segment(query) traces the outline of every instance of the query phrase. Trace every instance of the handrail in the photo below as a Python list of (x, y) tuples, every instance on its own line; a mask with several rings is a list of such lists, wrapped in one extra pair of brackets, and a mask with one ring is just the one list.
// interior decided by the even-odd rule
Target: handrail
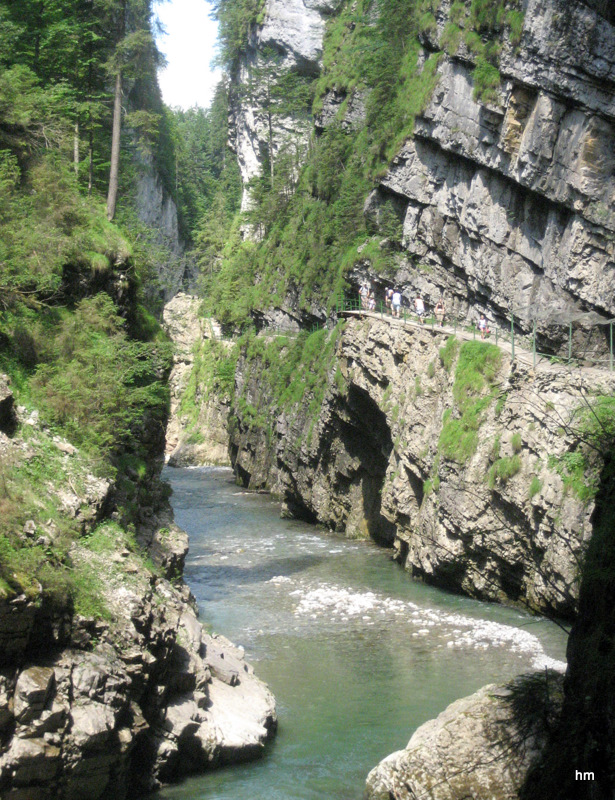
[[(507, 345), (504, 349), (509, 350), (513, 361), (522, 351), (531, 356), (534, 369), (538, 358), (546, 359), (553, 363), (567, 363), (580, 368), (579, 362), (589, 362), (599, 368), (614, 371), (614, 323), (610, 322), (609, 341), (609, 355), (605, 357), (591, 357), (586, 354), (573, 354), (572, 339), (572, 322), (568, 327), (568, 358), (538, 351), (538, 338), (535, 321), (531, 333), (525, 336), (515, 332), (514, 314), (510, 315), (510, 329), (495, 324), (484, 338), (488, 341), (494, 334), (496, 346), (502, 348), (502, 344)], [(400, 308), (399, 316), (393, 316), (392, 309), (379, 301), (378, 306), (374, 302), (372, 308), (366, 308), (362, 296), (348, 298), (344, 296), (336, 300), (335, 309), (336, 315), (347, 313), (375, 316), (392, 321), (399, 319), (404, 326), (408, 324), (431, 328), (432, 332), (438, 332), (448, 335), (468, 334), (476, 341), (478, 330), (474, 322), (468, 324), (467, 320), (445, 314), (446, 326), (438, 325), (435, 315), (426, 313), (421, 317), (414, 311), (405, 307)], [(519, 348), (520, 342), (524, 347)]]

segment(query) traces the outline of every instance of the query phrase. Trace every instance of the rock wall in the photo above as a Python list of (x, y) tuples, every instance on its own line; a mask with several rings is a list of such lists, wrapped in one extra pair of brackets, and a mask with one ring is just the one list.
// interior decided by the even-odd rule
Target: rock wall
[[(179, 232), (177, 208), (173, 199), (164, 188), (162, 182), (153, 165), (151, 157), (141, 157), (137, 160), (135, 203), (136, 211), (139, 221), (147, 227), (152, 242), (160, 251), (160, 258), (155, 264), (158, 298), (164, 302), (170, 300), (180, 289), (189, 287), (196, 279), (192, 265), (185, 253), (185, 247)], [(152, 292), (152, 288), (148, 286), (147, 291)]]
[(497, 798), (501, 800), (517, 800), (526, 775), (540, 760), (561, 705), (562, 697), (562, 676), (556, 673), (522, 675), (504, 686), (488, 685), (469, 697), (454, 702), (436, 718), (419, 727), (405, 749), (388, 756), (368, 775), (364, 800), (466, 800), (470, 798)]
[[(483, 312), (493, 321), (514, 314), (522, 330), (528, 330), (536, 318), (543, 346), (556, 349), (568, 332), (549, 324), (549, 314), (595, 311), (605, 319), (615, 314), (615, 253), (613, 249), (615, 169), (612, 146), (615, 139), (615, 29), (600, 11), (570, 0), (530, 0), (524, 4), (524, 26), (518, 45), (503, 37), (500, 70), (502, 83), (498, 101), (487, 105), (475, 99), (473, 72), (476, 60), (462, 40), (454, 56), (443, 54), (438, 67), (438, 83), (430, 101), (415, 123), (414, 137), (406, 142), (368, 202), (368, 214), (392, 194), (403, 214), (403, 247), (408, 259), (396, 279), (409, 299), (419, 290), (432, 306), (443, 293), (449, 309), (461, 316)], [(443, 0), (437, 13), (438, 30), (423, 36), (425, 52), (443, 49), (442, 35), (448, 22), (451, 2)]]
[[(565, 465), (570, 453), (579, 452), (579, 431), (574, 414), (584, 406), (587, 391), (613, 392), (615, 379), (609, 372), (575, 371), (545, 363), (534, 372), (530, 359), (511, 361), (506, 351), (490, 387), (485, 386), (476, 397), (488, 397), (479, 415), (476, 450), (466, 458), (450, 453), (442, 432), (461, 417), (457, 371), (459, 354), (447, 369), (440, 353), (448, 337), (440, 332), (385, 320), (349, 320), (340, 339), (323, 406), (317, 419), (308, 411), (310, 396), (292, 412), (277, 413), (274, 437), (254, 425), (253, 418), (242, 418), (240, 398), (270, 420), (272, 403), (257, 365), (238, 370), (230, 453), (238, 476), (248, 487), (267, 487), (282, 497), (286, 512), (322, 523), (349, 536), (369, 536), (395, 549), (397, 558), (415, 577), (481, 598), (515, 603), (562, 616), (572, 616), (578, 592), (578, 567), (591, 533), (593, 500), (572, 488)], [(599, 465), (589, 464), (585, 479), (589, 484)]]
[(281, 153), (291, 154), (297, 165), (302, 164), (312, 129), (312, 120), (307, 108), (291, 112), (282, 109), (281, 102), (272, 95), (272, 87), (284, 73), (293, 73), (311, 78), (319, 74), (326, 18), (341, 4), (342, 0), (266, 0), (262, 25), (255, 26), (233, 81), (231, 100), (231, 130), (230, 143), (237, 155), (244, 186), (242, 211), (250, 207), (249, 181), (261, 175), (266, 160), (275, 160)]
[[(378, 227), (379, 208), (391, 199), (404, 226), (395, 281), (408, 300), (420, 292), (432, 307), (443, 294), (450, 313), (475, 319), (483, 311), (489, 320), (504, 322), (513, 312), (520, 330), (528, 333), (536, 318), (541, 348), (557, 354), (568, 336), (566, 320), (592, 311), (602, 322), (615, 314), (614, 194), (615, 190), (615, 25), (610, 5), (602, 0), (529, 0), (521, 4), (523, 27), (519, 41), (512, 42), (508, 32), (483, 36), (499, 36), (501, 89), (488, 104), (475, 97), (476, 55), (461, 36), (455, 50), (445, 43), (453, 0), (441, 0), (435, 13), (436, 26), (423, 31), (419, 70), (431, 53), (439, 52), (436, 90), (416, 120), (414, 130), (365, 204), (369, 224)], [(325, 20), (338, 9), (340, 2), (298, 3), (267, 2), (263, 25), (255, 27), (234, 83), (231, 135), (244, 179), (244, 209), (249, 205), (248, 182), (265, 168), (269, 151), (279, 153), (294, 139), (299, 165), (309, 136), (335, 121), (351, 134), (365, 125), (366, 88), (347, 93), (333, 90), (324, 97), (322, 111), (313, 122), (309, 114), (296, 118), (266, 112), (271, 107), (262, 73), (273, 70), (274, 77), (288, 70), (318, 76)], [(603, 352), (608, 346), (604, 332), (587, 319), (577, 324), (578, 347)], [(377, 274), (367, 262), (367, 268), (350, 277), (352, 285), (369, 276), (380, 297), (391, 278)]]
[[(8, 381), (0, 375), (0, 463), (18, 471), (26, 463), (58, 462), (56, 483), (42, 500), (52, 497), (64, 518), (80, 533), (71, 543), (68, 556), (73, 574), (84, 574), (97, 581), (96, 609), (76, 614), (72, 599), (43, 586), (31, 575), (20, 594), (3, 581), (0, 590), (0, 796), (5, 800), (72, 800), (127, 797), (132, 793), (146, 791), (191, 772), (260, 756), (276, 725), (274, 698), (244, 659), (243, 652), (222, 637), (207, 635), (198, 619), (195, 602), (181, 579), (188, 537), (174, 525), (162, 486), (152, 477), (149, 492), (151, 508), (143, 508), (136, 536), (122, 525), (117, 508), (122, 492), (112, 481), (94, 477), (87, 470), (87, 461), (73, 445), (46, 430), (38, 421), (38, 413), (15, 408)], [(28, 519), (19, 534), (26, 547), (44, 548), (56, 559), (65, 534), (57, 521)], [(101, 524), (106, 532), (98, 547), (90, 545), (100, 534)]]
[(210, 464), (229, 465), (227, 424), (229, 409), (228, 403), (213, 392), (207, 392), (204, 386), (195, 387), (195, 407), (192, 420), (182, 409), (182, 403), (195, 366), (195, 355), (204, 340), (220, 337), (220, 330), (215, 320), (205, 319), (199, 314), (200, 300), (194, 296), (179, 293), (164, 307), (163, 318), (165, 329), (175, 346), (173, 366), (169, 379), (170, 393), (170, 413), (166, 433), (165, 455), (170, 466), (182, 466)]

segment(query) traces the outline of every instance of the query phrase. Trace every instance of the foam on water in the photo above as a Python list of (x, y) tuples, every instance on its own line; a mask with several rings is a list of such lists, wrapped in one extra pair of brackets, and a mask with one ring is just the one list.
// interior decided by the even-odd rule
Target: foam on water
[[(306, 616), (315, 620), (325, 616), (332, 622), (346, 622), (353, 619), (373, 622), (376, 616), (394, 616), (398, 623), (415, 627), (414, 637), (430, 635), (446, 641), (446, 646), (451, 649), (463, 649), (486, 650), (492, 648), (506, 648), (511, 652), (529, 660), (534, 668), (541, 669), (547, 667), (564, 671), (567, 664), (547, 656), (538, 638), (528, 631), (509, 625), (426, 607), (371, 592), (356, 592), (331, 584), (321, 584), (315, 588), (302, 587), (290, 592), (290, 596), (299, 599), (293, 613), (298, 616)], [(282, 576), (278, 576), (271, 581), (282, 582)]]

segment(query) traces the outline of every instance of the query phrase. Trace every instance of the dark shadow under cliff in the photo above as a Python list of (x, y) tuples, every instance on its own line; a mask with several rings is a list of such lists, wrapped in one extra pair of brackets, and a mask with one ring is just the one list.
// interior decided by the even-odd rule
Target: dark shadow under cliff
[(594, 514), (594, 531), (583, 568), (578, 617), (572, 629), (568, 645), (568, 668), (564, 687), (565, 695), (560, 721), (542, 760), (530, 774), (520, 794), (523, 800), (611, 800), (615, 795), (615, 519), (613, 515), (615, 500), (615, 446), (611, 441), (601, 478), (601, 486)]

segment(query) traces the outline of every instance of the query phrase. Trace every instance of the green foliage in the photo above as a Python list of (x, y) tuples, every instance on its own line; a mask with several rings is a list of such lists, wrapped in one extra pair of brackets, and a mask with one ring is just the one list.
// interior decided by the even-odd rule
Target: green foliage
[(460, 345), (455, 336), (452, 336), (447, 339), (445, 346), (439, 349), (439, 358), (446, 372), (450, 373), (453, 364), (457, 356)]
[(522, 449), (523, 444), (522, 442), (522, 438), (520, 433), (514, 433), (511, 440), (511, 445), (514, 453), (519, 453)]
[(579, 449), (575, 449), (564, 454), (560, 457), (550, 456), (548, 460), (548, 467), (556, 471), (562, 479), (565, 491), (571, 491), (584, 503), (590, 502), (595, 496), (598, 488), (597, 475), (593, 474), (589, 467), (586, 455)]
[(85, 271), (108, 271), (113, 263), (127, 260), (130, 253), (129, 245), (118, 229), (107, 223), (103, 204), (80, 196), (73, 173), (53, 153), (32, 162), (23, 183), (18, 183), (20, 175), (16, 159), (7, 151), (0, 151), (0, 308), (10, 306), (18, 298), (36, 294), (50, 299), (59, 288), (66, 265), (70, 264)]
[(495, 408), (495, 414), (496, 418), (500, 416), (508, 398), (508, 394), (503, 392), (498, 398)]
[[(428, 8), (416, 0), (380, 0), (376, 13), (368, 0), (360, 0), (355, 5), (346, 4), (328, 21), (323, 57), (325, 67), (315, 85), (315, 111), (329, 89), (347, 93), (355, 89), (367, 91), (367, 122), (354, 131), (332, 122), (311, 145), (303, 169), (299, 169), (301, 152), (274, 153), (271, 143), (263, 174), (251, 183), (251, 208), (244, 221), (258, 234), (259, 242), (246, 241), (238, 220), (216, 244), (216, 257), (202, 255), (208, 272), (204, 286), (209, 311), (233, 329), (247, 325), (252, 310), (281, 302), (290, 290), (298, 295), (300, 305), (309, 306), (315, 298), (331, 306), (344, 289), (345, 277), (360, 258), (369, 259), (377, 271), (392, 276), (397, 268), (396, 248), (401, 238), (401, 219), (385, 202), (377, 234), (359, 256), (356, 249), (369, 238), (363, 214), (364, 201), (391, 157), (412, 132), (416, 115), (423, 110), (436, 84), (439, 54), (434, 54), (419, 68), (418, 18)], [(265, 110), (273, 126), (280, 111), (301, 123), (306, 119), (309, 85), (297, 77), (272, 68), (280, 58), (273, 56), (257, 66), (260, 97), (265, 96)], [(208, 240), (198, 241), (199, 253), (209, 246)], [(390, 240), (386, 248), (378, 245), (383, 238)]]
[(536, 476), (534, 476), (530, 484), (528, 491), (528, 496), (530, 500), (537, 495), (541, 491), (542, 487), (542, 483), (540, 479)]
[(514, 45), (518, 45), (520, 43), (524, 24), (524, 13), (519, 10), (513, 9), (508, 12), (506, 19), (510, 30), (510, 37), (511, 41)]
[(440, 44), (446, 51), (451, 56), (456, 54), (461, 40), (461, 30), (458, 25), (451, 21), (449, 21), (445, 27), (441, 39)]
[(434, 492), (438, 492), (440, 485), (440, 479), (437, 475), (431, 479), (431, 477), (424, 482), (423, 487), (424, 497), (427, 497)]
[(496, 395), (497, 391), (494, 381), (501, 364), (501, 351), (495, 345), (478, 342), (464, 342), (460, 349), (456, 368), (453, 392), (456, 408), (454, 416), (450, 409), (445, 413), (439, 441), (439, 450), (445, 458), (465, 464), (475, 452), (478, 444), (478, 430), (483, 421), (484, 413)]
[(521, 467), (521, 459), (517, 454), (510, 457), (503, 457), (498, 459), (489, 469), (487, 477), (489, 488), (493, 489), (498, 481), (504, 483), (520, 471)]
[(218, 254), (222, 250), (234, 217), (239, 208), (241, 193), (241, 185), (237, 160), (228, 147), (228, 81), (223, 79), (218, 85), (210, 109), (193, 108), (186, 111), (174, 110), (171, 122), (174, 156), (176, 160), (177, 189), (175, 193), (181, 230), (191, 243), (197, 243), (203, 270), (209, 271)]
[(165, 421), (168, 402), (168, 389), (157, 377), (170, 356), (168, 346), (133, 341), (126, 335), (124, 322), (108, 295), (101, 294), (80, 301), (73, 314), (62, 314), (50, 328), (54, 336), (40, 355), (43, 360), (32, 379), (32, 396), (49, 422), (63, 431), (67, 438), (90, 453), (102, 464), (128, 442), (132, 433), (147, 419)]
[[(239, 350), (236, 346), (228, 347), (226, 343), (211, 339), (205, 339), (195, 344), (193, 366), (185, 389), (180, 402), (178, 412), (186, 421), (186, 426), (189, 436), (197, 436), (196, 427), (201, 406), (212, 393), (224, 401), (230, 402), (234, 393), (234, 382), (236, 366)], [(196, 443), (193, 437), (192, 442)]]
[(218, 63), (232, 71), (237, 65), (240, 55), (246, 48), (251, 27), (258, 21), (260, 13), (264, 4), (262, 0), (211, 0), (212, 12), (218, 22), (219, 28), (218, 38), (219, 44)]
[(498, 101), (499, 95), (499, 89), (501, 80), (498, 68), (488, 61), (485, 57), (479, 56), (473, 73), (474, 87), (474, 99), (486, 103), (494, 103)]
[[(303, 332), (294, 338), (281, 336), (267, 339), (248, 334), (240, 339), (240, 346), (248, 365), (252, 365), (258, 370), (260, 387), (263, 396), (268, 398), (268, 414), (273, 409), (289, 411), (300, 405), (307, 406), (308, 415), (314, 425), (320, 413), (328, 383), (327, 376), (333, 365), (337, 342), (345, 324), (341, 322), (331, 331), (320, 329), (311, 333)], [(266, 421), (259, 410), (246, 401), (243, 395), (237, 398), (237, 407), (244, 420), (256, 427), (265, 427)]]
[(501, 39), (507, 29), (511, 42), (515, 45), (519, 44), (523, 28), (524, 14), (518, 7), (518, 0), (472, 0), (468, 16), (464, 18), (461, 7), (456, 1), (451, 10), (451, 18), (455, 18), (455, 24), (461, 24), (465, 27), (464, 40), (468, 48), (476, 57), (476, 64), (473, 72), (474, 88), (474, 99), (484, 103), (498, 103), (500, 99), (501, 76), (498, 68), (501, 48)]

